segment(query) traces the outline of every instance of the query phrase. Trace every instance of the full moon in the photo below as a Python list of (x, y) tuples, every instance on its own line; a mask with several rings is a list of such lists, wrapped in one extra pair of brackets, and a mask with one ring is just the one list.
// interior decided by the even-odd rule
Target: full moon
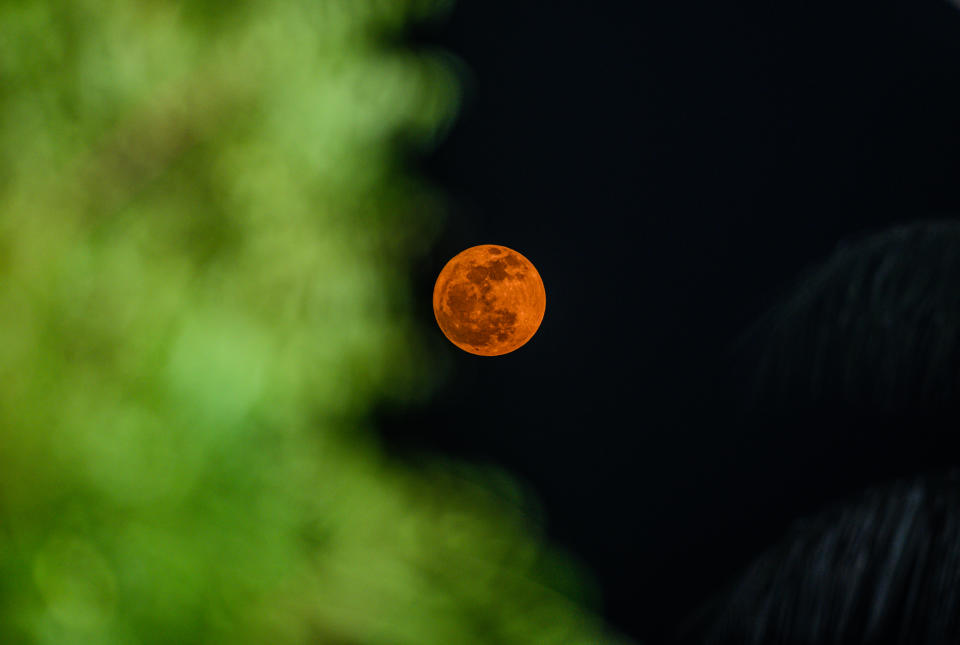
[(527, 343), (537, 331), (544, 316), (546, 297), (542, 279), (533, 264), (521, 254), (504, 246), (486, 244), (468, 248), (451, 259), (439, 274), (434, 288), (433, 303), (435, 317), (442, 332), (456, 346), (470, 353), (483, 356), (496, 356), (510, 353)]

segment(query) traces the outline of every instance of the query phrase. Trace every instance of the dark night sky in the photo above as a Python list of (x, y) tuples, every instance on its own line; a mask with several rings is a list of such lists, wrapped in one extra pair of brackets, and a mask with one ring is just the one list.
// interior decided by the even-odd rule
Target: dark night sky
[(445, 233), (420, 271), (424, 323), (436, 330), (430, 307), (433, 280), (448, 258), (474, 243), (498, 243), (516, 249), (534, 261), (547, 286), (547, 313), (540, 331), (526, 347), (501, 359), (478, 358), (449, 346), (452, 374), (428, 406), (384, 415), (383, 432), (392, 443), (502, 464), (527, 482), (542, 499), (551, 536), (590, 567), (601, 583), (607, 617), (638, 638), (654, 637), (781, 531), (788, 520), (872, 476), (869, 468), (829, 459), (829, 438), (782, 438), (774, 427), (758, 435), (735, 421), (729, 403), (741, 373), (731, 367), (731, 343), (805, 267), (827, 255), (840, 241), (889, 224), (960, 213), (960, 12), (945, 2), (705, 2), (461, 0), (449, 21), (426, 30), (424, 38), (453, 52), (470, 69), (464, 111), (448, 139), (426, 162), (426, 171), (447, 191), (453, 204)]

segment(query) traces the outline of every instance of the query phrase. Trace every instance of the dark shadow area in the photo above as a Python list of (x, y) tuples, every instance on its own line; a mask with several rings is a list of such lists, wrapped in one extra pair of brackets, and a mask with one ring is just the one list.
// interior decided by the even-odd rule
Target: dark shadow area
[[(784, 402), (745, 409), (742, 403), (760, 365), (765, 341), (742, 335), (760, 315), (793, 291), (806, 269), (828, 258), (838, 243), (890, 225), (960, 213), (960, 12), (946, 3), (762, 3), (508, 2), (461, 0), (448, 22), (417, 35), (463, 58), (472, 76), (463, 112), (447, 141), (421, 164), (452, 198), (446, 229), (416, 273), (419, 319), (451, 361), (452, 373), (429, 404), (413, 410), (381, 410), (379, 421), (385, 441), (400, 453), (437, 452), (500, 464), (531, 485), (544, 502), (549, 534), (590, 566), (602, 585), (608, 619), (636, 637), (654, 640), (779, 536), (793, 519), (869, 484), (955, 460), (941, 433), (888, 441), (908, 427), (934, 427), (955, 421), (956, 405), (933, 410), (907, 405), (893, 412), (827, 402), (793, 415)], [(471, 357), (445, 342), (431, 316), (432, 283), (446, 261), (462, 249), (484, 242), (518, 249), (536, 265), (547, 287), (547, 309), (542, 328), (528, 345), (503, 358)]]

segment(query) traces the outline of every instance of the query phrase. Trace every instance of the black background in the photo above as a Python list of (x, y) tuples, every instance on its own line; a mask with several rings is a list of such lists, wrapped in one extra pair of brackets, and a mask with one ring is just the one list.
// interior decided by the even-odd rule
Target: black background
[(831, 447), (771, 428), (749, 430), (735, 418), (730, 402), (742, 376), (735, 339), (808, 265), (823, 258), (841, 241), (893, 223), (960, 213), (960, 11), (945, 2), (705, 2), (461, 0), (448, 21), (423, 28), (419, 41), (448, 49), (466, 64), (465, 105), (451, 136), (425, 161), (426, 171), (450, 196), (452, 207), (445, 232), (418, 271), (422, 322), (439, 335), (430, 310), (433, 281), (448, 259), (470, 245), (495, 242), (516, 249), (532, 260), (545, 280), (548, 307), (542, 327), (528, 345), (502, 358), (479, 358), (446, 346), (454, 370), (428, 406), (383, 414), (385, 439), (398, 448), (435, 451), (506, 466), (540, 495), (550, 535), (589, 567), (601, 584), (606, 617), (633, 637), (654, 639), (795, 518), (874, 475), (862, 463), (828, 464)]

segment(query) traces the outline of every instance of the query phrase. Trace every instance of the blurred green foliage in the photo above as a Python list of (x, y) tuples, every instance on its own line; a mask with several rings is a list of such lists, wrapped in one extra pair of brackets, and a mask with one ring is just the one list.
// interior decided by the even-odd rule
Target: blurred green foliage
[(276, 3), (148, 0), (0, 1), (0, 642), (8, 645), (258, 643), (491, 645), (603, 642), (598, 623), (578, 607), (578, 575), (545, 545), (514, 499), (524, 498), (512, 482), (443, 464), (400, 465), (380, 451), (368, 417), (371, 403), (388, 397), (401, 402), (428, 395), (439, 366), (409, 314), (412, 299), (405, 269), (442, 224), (440, 197), (405, 169), (405, 156), (433, 144), (456, 113), (459, 88), (444, 56), (397, 46), (403, 27), (442, 9), (438, 2), (407, 0), (297, 0)]

